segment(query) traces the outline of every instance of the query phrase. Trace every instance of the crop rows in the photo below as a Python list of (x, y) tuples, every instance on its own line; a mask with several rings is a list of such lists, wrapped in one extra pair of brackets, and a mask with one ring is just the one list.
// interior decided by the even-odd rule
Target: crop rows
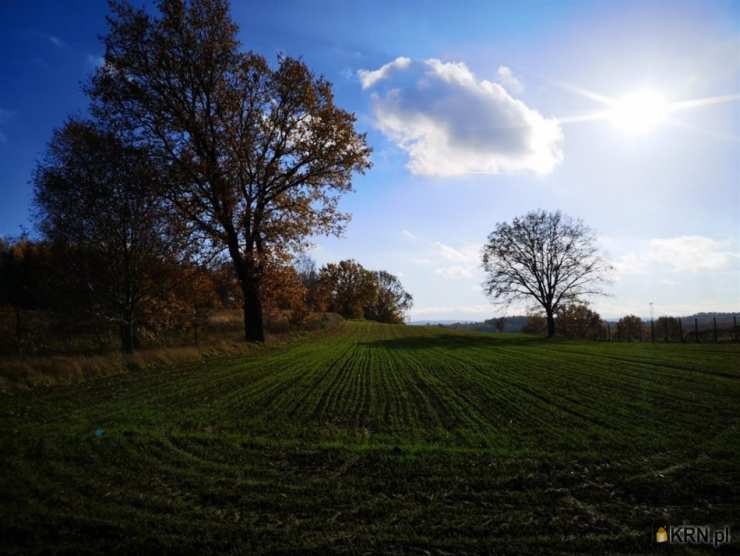
[(1, 395), (0, 416), (2, 539), (7, 550), (116, 550), (130, 552), (152, 547), (194, 553), (307, 549), (349, 551), (477, 551), (483, 546), (500, 551), (572, 551), (581, 548), (639, 552), (648, 550), (652, 523), (682, 519), (700, 523), (735, 522), (740, 501), (740, 435), (737, 429), (740, 406), (740, 350), (734, 345), (666, 345), (553, 342), (511, 335), (460, 334), (444, 330), (350, 322), (342, 330), (297, 340), (288, 347), (266, 348), (256, 355), (183, 368), (113, 377), (76, 386)]

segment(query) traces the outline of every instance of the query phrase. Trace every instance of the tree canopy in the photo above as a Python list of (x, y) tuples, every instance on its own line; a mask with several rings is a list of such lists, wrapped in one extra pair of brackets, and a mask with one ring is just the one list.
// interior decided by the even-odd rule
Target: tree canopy
[(496, 302), (509, 303), (519, 300), (534, 302), (545, 311), (548, 327), (548, 336), (555, 335), (555, 315), (561, 304), (582, 302), (587, 297), (604, 293), (602, 286), (611, 267), (599, 254), (594, 233), (582, 222), (559, 213), (540, 210), (530, 212), (507, 223), (499, 223), (491, 233), (484, 247), (482, 259), (484, 269), (487, 274), (484, 289)]

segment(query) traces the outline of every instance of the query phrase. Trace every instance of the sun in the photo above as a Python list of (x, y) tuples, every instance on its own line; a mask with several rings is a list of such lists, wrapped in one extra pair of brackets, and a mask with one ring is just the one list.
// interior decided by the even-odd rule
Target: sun
[(643, 133), (650, 132), (665, 120), (670, 108), (670, 104), (663, 95), (656, 91), (644, 90), (632, 93), (614, 101), (608, 113), (608, 118), (616, 127), (632, 133)]
[[(560, 88), (601, 104), (603, 108), (597, 111), (583, 114), (555, 118), (559, 124), (573, 124), (597, 121), (610, 121), (612, 125), (630, 134), (644, 134), (652, 131), (662, 123), (683, 127), (690, 127), (674, 117), (675, 113), (740, 101), (740, 93), (725, 94), (685, 100), (669, 99), (657, 89), (648, 88), (636, 89), (631, 93), (621, 97), (612, 97), (564, 82), (555, 82)], [(731, 140), (736, 142), (737, 137), (731, 136)]]

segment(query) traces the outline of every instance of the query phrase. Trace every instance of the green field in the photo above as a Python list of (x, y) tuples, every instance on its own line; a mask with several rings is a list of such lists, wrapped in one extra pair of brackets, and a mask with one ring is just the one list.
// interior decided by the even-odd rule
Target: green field
[(444, 329), (349, 322), (339, 328), (246, 356), (187, 368), (132, 373), (76, 385), (0, 395), (2, 549), (11, 552), (116, 552), (134, 554), (149, 550), (199, 554), (283, 552), (420, 553), (501, 552), (505, 553), (654, 552), (657, 525), (686, 523), (734, 526), (735, 536), (740, 538), (740, 345), (619, 344), (549, 341), (523, 336), (455, 333)]

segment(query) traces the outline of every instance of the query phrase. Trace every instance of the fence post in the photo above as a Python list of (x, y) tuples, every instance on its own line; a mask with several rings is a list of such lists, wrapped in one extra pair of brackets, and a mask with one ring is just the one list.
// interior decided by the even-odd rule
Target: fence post
[(738, 340), (738, 332), (737, 319), (736, 315), (733, 315), (733, 324), (734, 338), (737, 343)]
[(655, 336), (654, 321), (651, 317), (651, 342), (654, 343), (655, 341)]
[(607, 322), (607, 341), (611, 342), (611, 337), (610, 324), (611, 323)]
[(669, 328), (668, 323), (669, 319), (665, 317), (664, 322), (664, 342), (668, 344), (669, 338)]
[(718, 341), (717, 324), (716, 317), (713, 317), (713, 328), (714, 342), (717, 343)]
[(693, 319), (695, 320), (695, 339), (698, 344), (699, 342), (699, 335), (698, 322), (698, 318)]
[(680, 339), (682, 343), (685, 343), (685, 340), (682, 329), (682, 318), (679, 317), (678, 319), (679, 331)]

